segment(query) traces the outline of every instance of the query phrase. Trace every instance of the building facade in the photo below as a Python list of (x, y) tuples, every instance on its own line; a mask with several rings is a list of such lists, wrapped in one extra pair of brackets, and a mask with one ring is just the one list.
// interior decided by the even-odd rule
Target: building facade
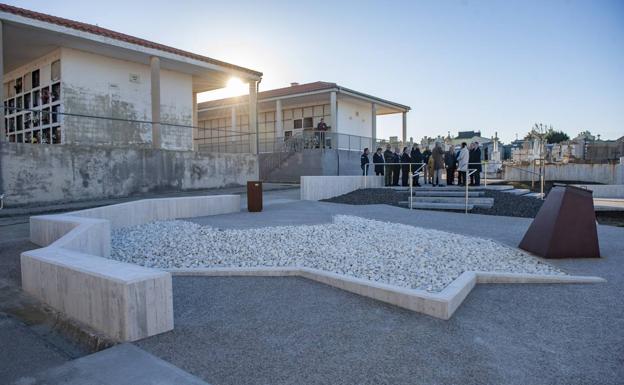
[(256, 83), (261, 79), (261, 73), (231, 64), (87, 24), (43, 14), (7, 5), (0, 5), (0, 54), (5, 59), (0, 62), (1, 101), (5, 108), (0, 123), (0, 140), (18, 143), (135, 146), (147, 146), (175, 150), (191, 150), (193, 146), (193, 128), (196, 124), (196, 93), (223, 88), (232, 76), (250, 84), (250, 104), (255, 102)]
[[(403, 114), (403, 135), (406, 136), (406, 115), (410, 107), (356, 91), (329, 82), (315, 82), (306, 84), (294, 83), (289, 87), (259, 92), (258, 97), (258, 140), (261, 152), (271, 152), (279, 149), (280, 143), (289, 142), (290, 138), (302, 138), (310, 141), (312, 147), (360, 150), (365, 147), (372, 147), (373, 143), (372, 138), (377, 138), (376, 119), (378, 115)], [(237, 97), (200, 103), (198, 107), (198, 127), (195, 134), (195, 148), (204, 151), (227, 149), (234, 151), (238, 148), (244, 151), (249, 144), (244, 141), (250, 131), (248, 105), (248, 96)], [(317, 128), (322, 119), (328, 127), (327, 131), (320, 133)]]

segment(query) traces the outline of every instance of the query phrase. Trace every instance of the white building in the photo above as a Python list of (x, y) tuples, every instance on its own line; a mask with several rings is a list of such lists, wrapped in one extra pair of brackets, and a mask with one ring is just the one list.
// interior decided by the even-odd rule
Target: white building
[(0, 102), (5, 105), (6, 118), (0, 117), (0, 140), (26, 143), (108, 145), (143, 145), (176, 150), (191, 150), (193, 141), (191, 125), (196, 126), (196, 93), (223, 88), (231, 77), (236, 77), (250, 85), (249, 109), (255, 110), (256, 83), (261, 79), (262, 73), (210, 58), (87, 24), (0, 4), (0, 59)]
[[(292, 83), (289, 87), (265, 91), (258, 93), (258, 125), (260, 152), (272, 152), (276, 146), (290, 138), (304, 138), (317, 141), (316, 145), (320, 147), (319, 141), (320, 135), (315, 131), (322, 118), (330, 129), (324, 134), (327, 147), (342, 149), (360, 150), (365, 147), (373, 147), (372, 138), (377, 138), (376, 119), (377, 115), (402, 114), (402, 125), (403, 141), (406, 142), (406, 114), (411, 107), (343, 87), (337, 84), (319, 81), (305, 84)], [(249, 130), (249, 96), (236, 97), (205, 102), (198, 105), (198, 128), (195, 135), (195, 148), (208, 151), (230, 147), (234, 152), (238, 146), (245, 152), (246, 146), (245, 139)]]

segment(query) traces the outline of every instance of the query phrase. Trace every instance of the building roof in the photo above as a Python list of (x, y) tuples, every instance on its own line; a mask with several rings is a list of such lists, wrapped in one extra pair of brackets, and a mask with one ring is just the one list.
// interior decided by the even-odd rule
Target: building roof
[(148, 48), (170, 53), (208, 63), (248, 73), (257, 76), (263, 76), (260, 72), (197, 54), (150, 41), (136, 37), (117, 32), (94, 25), (54, 16), (25, 9), (5, 4), (0, 3), (0, 12), (4, 12), (31, 19), (49, 23), (64, 27), (105, 37)]
[(457, 137), (453, 138), (456, 139), (470, 139), (474, 137), (479, 137), (481, 136), (481, 132), (479, 131), (459, 131)]
[[(388, 104), (401, 109), (410, 110), (409, 106), (403, 105), (373, 96), (349, 89), (332, 82), (317, 81), (315, 82), (300, 84), (296, 84), (286, 87), (258, 92), (258, 101), (262, 101), (274, 98), (278, 98), (292, 96), (296, 96), (316, 92), (333, 90), (369, 99), (372, 99), (385, 104)], [(198, 105), (198, 109), (208, 109), (218, 107), (223, 107), (241, 103), (246, 103), (248, 99), (248, 95), (240, 96), (204, 102)]]

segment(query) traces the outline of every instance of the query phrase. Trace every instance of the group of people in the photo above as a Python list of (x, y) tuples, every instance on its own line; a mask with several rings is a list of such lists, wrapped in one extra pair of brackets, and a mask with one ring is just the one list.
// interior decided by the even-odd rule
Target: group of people
[[(481, 160), (481, 152), (478, 141), (468, 144), (463, 142), (459, 149), (451, 148), (446, 151), (443, 150), (441, 143), (436, 142), (432, 149), (426, 148), (422, 153), (416, 144), (411, 149), (404, 147), (401, 153), (397, 147), (393, 151), (391, 145), (388, 144), (384, 152), (380, 146), (373, 155), (373, 161), (375, 175), (384, 176), (385, 186), (399, 186), (399, 179), (402, 186), (409, 186), (409, 180), (411, 175), (413, 186), (421, 186), (419, 179), (420, 170), (424, 173), (424, 184), (429, 183), (433, 186), (444, 186), (441, 174), (446, 173), (446, 185), (455, 185), (455, 175), (457, 171), (457, 185), (464, 186), (468, 183), (467, 178), (468, 173), (470, 179), (469, 186), (480, 186)], [(361, 166), (364, 176), (368, 172), (370, 161), (368, 148), (366, 148), (361, 156)]]

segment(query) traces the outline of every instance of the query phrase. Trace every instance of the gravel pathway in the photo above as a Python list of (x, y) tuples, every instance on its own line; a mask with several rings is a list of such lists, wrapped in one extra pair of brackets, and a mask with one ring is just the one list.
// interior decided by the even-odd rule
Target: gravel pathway
[(171, 221), (157, 222), (113, 231), (111, 258), (154, 268), (229, 267), (309, 267), (398, 286), (431, 291), (440, 291), (465, 271), (483, 271), (546, 274), (564, 274), (559, 270), (521, 251), (488, 240), (406, 225), (370, 220), (353, 216), (337, 215), (331, 224), (256, 228), (243, 230), (231, 229), (223, 230), (184, 221)]

